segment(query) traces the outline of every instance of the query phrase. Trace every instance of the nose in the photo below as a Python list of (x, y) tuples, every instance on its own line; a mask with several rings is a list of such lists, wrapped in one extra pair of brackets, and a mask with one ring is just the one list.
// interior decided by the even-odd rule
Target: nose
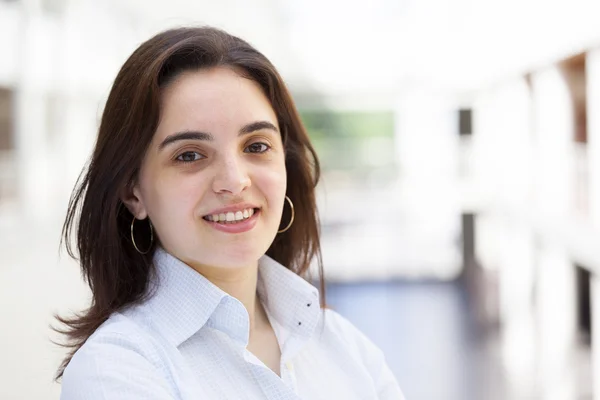
[(251, 185), (251, 181), (246, 167), (243, 161), (234, 156), (230, 156), (223, 159), (221, 163), (218, 164), (215, 176), (213, 182), (213, 191), (217, 193), (237, 195), (241, 193)]

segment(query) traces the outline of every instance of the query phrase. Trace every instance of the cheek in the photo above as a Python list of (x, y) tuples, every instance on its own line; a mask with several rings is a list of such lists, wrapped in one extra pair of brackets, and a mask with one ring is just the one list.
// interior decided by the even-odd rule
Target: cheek
[(284, 167), (282, 168), (272, 168), (265, 171), (258, 175), (257, 181), (257, 185), (263, 193), (270, 208), (275, 211), (276, 216), (280, 216), (287, 189), (287, 175)]
[(148, 192), (149, 196), (148, 207), (149, 213), (164, 224), (171, 224), (175, 222), (180, 226), (192, 216), (199, 200), (203, 196), (204, 190), (201, 183), (203, 180), (193, 179), (184, 175), (177, 174), (177, 176), (163, 177), (157, 177)]

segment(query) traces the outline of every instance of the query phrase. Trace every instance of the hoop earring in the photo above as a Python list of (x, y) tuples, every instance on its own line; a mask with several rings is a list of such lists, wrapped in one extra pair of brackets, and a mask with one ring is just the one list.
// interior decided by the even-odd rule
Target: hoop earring
[(295, 217), (295, 212), (293, 203), (290, 198), (286, 195), (285, 198), (288, 202), (290, 204), (291, 212), (291, 219), (287, 226), (283, 229), (278, 231), (278, 233), (283, 233), (287, 231), (292, 225), (294, 221)]
[(141, 251), (136, 244), (134, 237), (134, 224), (136, 220), (135, 216), (134, 215), (131, 225), (131, 237), (132, 243), (137, 252), (143, 255), (148, 253), (152, 247), (153, 241), (153, 228), (151, 223), (149, 219), (150, 233), (150, 244), (147, 250), (144, 252)]

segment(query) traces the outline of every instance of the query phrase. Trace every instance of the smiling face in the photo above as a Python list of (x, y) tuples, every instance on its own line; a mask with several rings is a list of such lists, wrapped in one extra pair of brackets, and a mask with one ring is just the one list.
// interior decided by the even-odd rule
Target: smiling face
[(240, 75), (230, 68), (217, 68), (183, 72), (163, 90), (159, 124), (142, 163), (137, 182), (123, 200), (138, 220), (149, 216), (162, 246), (171, 254), (190, 265), (231, 268), (252, 266), (267, 251), (274, 239), (280, 224), (286, 190), (285, 155), (276, 115), (268, 100), (257, 83)]

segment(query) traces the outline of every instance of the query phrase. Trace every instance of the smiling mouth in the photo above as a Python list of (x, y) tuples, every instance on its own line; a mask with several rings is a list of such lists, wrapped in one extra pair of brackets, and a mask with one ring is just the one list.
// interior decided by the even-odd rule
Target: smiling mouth
[(226, 213), (214, 214), (208, 215), (203, 217), (204, 220), (221, 224), (234, 224), (242, 222), (252, 217), (256, 213), (261, 210), (258, 208), (246, 208), (248, 209), (239, 210), (234, 212), (232, 211)]

